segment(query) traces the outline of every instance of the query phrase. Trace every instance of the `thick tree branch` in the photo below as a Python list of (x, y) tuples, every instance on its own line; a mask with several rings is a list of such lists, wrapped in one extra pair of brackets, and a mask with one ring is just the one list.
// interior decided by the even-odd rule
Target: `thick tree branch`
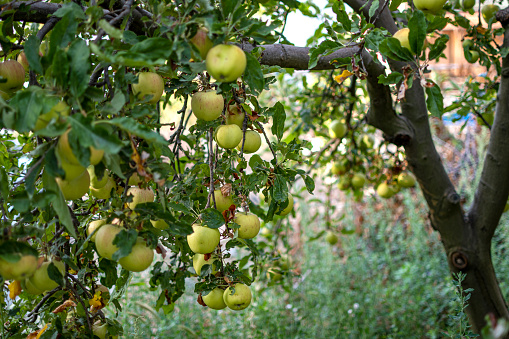
[[(369, 10), (371, 6), (372, 0), (367, 2), (362, 0), (346, 0), (345, 3), (349, 5), (355, 12), (363, 14), (365, 18), (369, 19), (370, 22), (374, 21), (375, 26), (379, 28), (384, 28), (388, 30), (393, 35), (398, 29), (392, 16), (388, 6), (384, 6), (384, 1), (390, 1), (388, 0), (380, 0), (379, 7), (375, 12), (372, 18), (369, 17)], [(380, 12), (381, 8), (383, 10), (381, 14)]]

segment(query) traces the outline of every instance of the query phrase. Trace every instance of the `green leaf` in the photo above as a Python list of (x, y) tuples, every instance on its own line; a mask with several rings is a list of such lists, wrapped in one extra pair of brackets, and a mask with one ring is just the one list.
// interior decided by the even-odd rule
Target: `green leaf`
[(38, 252), (33, 248), (26, 243), (8, 240), (0, 244), (0, 258), (1, 258), (11, 263), (14, 263), (20, 260), (21, 255), (32, 255), (38, 257)]
[(40, 114), (44, 111), (48, 112), (51, 109), (48, 106), (48, 101), (45, 100), (45, 92), (39, 87), (35, 86), (31, 86), (27, 89), (19, 92), (11, 99), (10, 104), (16, 110), (14, 122), (13, 120), (14, 125), (6, 127), (16, 130), (21, 133), (28, 132), (32, 130)]
[(426, 39), (427, 25), (426, 19), (424, 15), (420, 10), (415, 10), (413, 14), (408, 23), (409, 31), (409, 43), (412, 51), (417, 55), (421, 54), (425, 39)]
[(379, 48), (381, 53), (388, 58), (399, 61), (405, 61), (410, 62), (414, 61), (415, 57), (409, 49), (402, 47), (400, 41), (397, 39), (392, 37), (388, 37), (380, 43)]
[(115, 237), (113, 244), (117, 246), (118, 250), (112, 255), (112, 260), (116, 261), (130, 254), (135, 243), (138, 237), (138, 233), (133, 229), (122, 229)]
[(223, 15), (224, 18), (226, 19), (230, 14), (234, 12), (236, 8), (240, 3), (239, 1), (235, 0), (221, 0), (221, 8)]
[(69, 209), (64, 198), (62, 193), (55, 180), (55, 178), (49, 175), (47, 171), (44, 171), (43, 176), (43, 184), (44, 188), (50, 191), (56, 192), (57, 196), (53, 202), (53, 207), (59, 218), (60, 223), (64, 226), (69, 234), (76, 238), (77, 237), (72, 220)]
[(30, 199), (32, 198), (35, 190), (35, 183), (41, 171), (42, 166), (43, 162), (38, 159), (34, 159), (30, 165), (27, 171), (28, 173), (25, 177), (25, 189)]
[(40, 40), (34, 35), (30, 35), (27, 39), (25, 45), (24, 50), (30, 69), (31, 69), (40, 74), (44, 73), (43, 72), (43, 68), (40, 59), (39, 52)]
[(244, 53), (246, 54), (247, 64), (244, 75), (244, 79), (255, 94), (259, 94), (264, 88), (265, 83), (263, 73), (260, 65), (257, 59), (249, 53)]
[(201, 214), (201, 219), (202, 217), (203, 224), (210, 228), (215, 229), (219, 228), (225, 224), (225, 220), (222, 214), (217, 210), (213, 208), (208, 208), (204, 210), (203, 210)]
[(427, 107), (433, 116), (441, 118), (444, 110), (443, 103), (443, 97), (440, 89), (438, 85), (431, 81), (434, 85), (431, 87), (426, 87), (427, 98), (426, 101)]
[(161, 59), (168, 59), (172, 51), (172, 42), (167, 39), (159, 37), (154, 38), (149, 38), (137, 43), (131, 47), (130, 52), (136, 55), (141, 55), (150, 60)]
[(84, 94), (88, 87), (88, 80), (86, 80), (90, 66), (90, 62), (87, 61), (90, 55), (90, 50), (85, 41), (76, 39), (70, 46), (68, 52), (68, 56), (70, 59), (70, 88), (71, 92), (75, 97), (79, 97)]
[(434, 60), (439, 58), (447, 46), (447, 43), (449, 39), (449, 36), (445, 35), (444, 35), (439, 38), (430, 46), (430, 50), (428, 54), (428, 59), (430, 60)]
[(273, 191), (273, 196), (275, 201), (278, 202), (283, 202), (287, 200), (288, 198), (288, 187), (286, 179), (281, 175), (276, 175), (274, 180)]
[(373, 18), (375, 14), (379, 7), (379, 0), (373, 0), (370, 6), (368, 16), (369, 14), (369, 18)]
[(49, 278), (57, 283), (61, 286), (63, 286), (64, 282), (64, 278), (61, 272), (60, 271), (53, 262), (50, 262), (47, 268), (47, 271)]
[(106, 20), (102, 19), (98, 22), (98, 26), (104, 30), (111, 38), (121, 39), (125, 36), (122, 30), (118, 29), (111, 25)]
[(0, 167), (0, 195), (5, 202), (8, 198), (9, 196), (9, 185), (8, 176), (6, 172), (4, 167)]
[(144, 125), (133, 119), (128, 117), (113, 118), (115, 119), (101, 121), (101, 123), (109, 124), (114, 125), (125, 131), (142, 138), (151, 143), (158, 143), (164, 145), (168, 145), (168, 141), (158, 133), (150, 129)]
[(397, 72), (393, 72), (388, 75), (383, 75), (383, 74), (378, 77), (379, 83), (382, 84), (387, 85), (396, 84), (403, 80), (405, 78), (404, 77), (401, 73)]
[(279, 142), (283, 136), (284, 130), (285, 132), (285, 126), (286, 112), (285, 114), (284, 106), (279, 102), (277, 102), (274, 106), (269, 109), (269, 114), (273, 114), (273, 124), (271, 129), (272, 133), (278, 138)]
[(313, 194), (314, 188), (315, 190), (315, 185), (314, 181), (310, 176), (306, 175), (301, 175), (301, 176), (303, 179), (306, 186), (307, 191), (311, 194)]
[(328, 55), (332, 53), (338, 49), (342, 47), (341, 45), (336, 42), (328, 40), (326, 40), (322, 42), (316, 47), (311, 47), (309, 53), (310, 58), (309, 61), (309, 69), (310, 69), (314, 68), (317, 64), (320, 57)]

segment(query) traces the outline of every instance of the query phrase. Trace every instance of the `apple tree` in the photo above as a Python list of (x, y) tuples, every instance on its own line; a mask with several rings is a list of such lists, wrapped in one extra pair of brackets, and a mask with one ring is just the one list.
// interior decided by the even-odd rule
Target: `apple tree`
[[(250, 284), (267, 276), (275, 282), (288, 270), (289, 260), (278, 251), (281, 229), (288, 227), (287, 215), (293, 212), (295, 182), (302, 179), (305, 195), (314, 192), (314, 169), (327, 165), (338, 178), (339, 187), (361, 200), (366, 187), (375, 187), (379, 197), (390, 198), (401, 188), (413, 186), (415, 177), (428, 204), (432, 226), (440, 233), (451, 272), (467, 273), (462, 287), (474, 289), (467, 310), (474, 332), (483, 329), (488, 314), (492, 319), (509, 318), (509, 313), (494, 272), (490, 252), (492, 239), (507, 201), (509, 182), (502, 179), (509, 168), (507, 82), (506, 10), (483, 8), (483, 21), (468, 23), (458, 3), (445, 4), (440, 0), (420, 0), (401, 5), (401, 1), (329, 1), (334, 17), (320, 16), (324, 21), (310, 40), (312, 47), (291, 46), (283, 34), (287, 15), (295, 10), (314, 17), (318, 10), (312, 1), (206, 1), (76, 1), (60, 2), (13, 1), (0, 5), (2, 61), (0, 65), (1, 166), (0, 171), (0, 271), (3, 281), (1, 304), (2, 334), (69, 337), (118, 335), (123, 331), (115, 319), (107, 319), (101, 309), (109, 302), (120, 312), (119, 297), (126, 291), (131, 273), (145, 271), (152, 287), (161, 292), (155, 307), (169, 314), (185, 290), (185, 279), (196, 275), (197, 302), (210, 308), (242, 310), (251, 303)], [(441, 118), (448, 111), (466, 119), (475, 114), (491, 131), (490, 144), (473, 204), (467, 210), (443, 166), (432, 138), (429, 117)], [(429, 62), (443, 59), (448, 37), (439, 31), (449, 23), (466, 29), (465, 58), (491, 70), (496, 77), (470, 77), (461, 96), (445, 108), (441, 87), (428, 76)], [(260, 96), (292, 76), (299, 80), (288, 90), (288, 98), (299, 104), (300, 111), (285, 110), (284, 100), (259, 100)], [(304, 135), (330, 135), (330, 140), (310, 161), (302, 155), (312, 147)], [(257, 240), (261, 222), (275, 224), (272, 242)], [(313, 70), (316, 81), (308, 82), (306, 77), (297, 78), (293, 70)], [(383, 142), (374, 142), (375, 129), (383, 132)], [(268, 154), (256, 154), (262, 146)], [(331, 232), (327, 241), (337, 241)], [(500, 20), (503, 28), (492, 28)], [(495, 38), (504, 36), (501, 46)]]

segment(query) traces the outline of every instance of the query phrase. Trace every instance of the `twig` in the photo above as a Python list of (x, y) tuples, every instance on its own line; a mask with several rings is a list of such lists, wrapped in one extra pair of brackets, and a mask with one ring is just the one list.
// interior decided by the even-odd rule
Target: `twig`
[[(37, 319), (37, 315), (39, 310), (57, 291), (61, 290), (61, 286), (59, 286), (54, 289), (48, 292), (34, 308), (32, 311), (27, 314), (27, 316), (26, 320), (30, 322), (35, 322)], [(32, 320), (29, 319), (33, 318), (32, 319)]]
[(319, 151), (315, 159), (309, 168), (306, 174), (309, 174), (316, 165), (323, 154), (332, 144), (337, 143), (336, 147), (337, 149), (337, 147), (341, 141), (341, 139), (336, 139), (338, 138), (334, 139), (330, 139)]
[(276, 159), (276, 163), (277, 161), (277, 156), (274, 150), (271, 145), (270, 141), (263, 127), (260, 122), (257, 121), (255, 122), (258, 127), (262, 132), (268, 145), (270, 150), (273, 155), (274, 159)]
[(211, 127), (208, 132), (208, 151), (209, 173), (210, 177), (209, 182), (209, 190), (207, 202), (205, 208), (209, 208), (210, 206), (211, 199), (213, 203), (213, 207), (216, 208), (216, 204), (214, 192), (214, 160), (215, 156), (213, 150), (213, 128)]

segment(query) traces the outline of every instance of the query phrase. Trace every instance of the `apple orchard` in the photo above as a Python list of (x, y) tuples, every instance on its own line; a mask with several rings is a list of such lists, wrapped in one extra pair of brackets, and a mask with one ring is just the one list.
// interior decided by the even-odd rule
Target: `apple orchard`
[[(115, 337), (123, 333), (118, 321), (106, 317), (102, 309), (109, 303), (118, 308), (118, 299), (127, 287), (132, 272), (143, 272), (160, 295), (154, 308), (170, 314), (185, 290), (185, 279), (195, 279), (196, 300), (210, 311), (229, 308), (233, 312), (248, 308), (252, 301), (251, 284), (276, 282), (291, 271), (292, 259), (285, 254), (289, 245), (276, 235), (270, 245), (258, 241), (261, 225), (275, 223), (277, 232), (290, 226), (287, 218), (300, 212), (294, 208), (294, 195), (304, 200), (313, 193), (320, 168), (327, 167), (346, 196), (360, 201), (370, 188), (379, 199), (390, 199), (401, 190), (418, 184), (429, 207), (429, 220), (441, 238), (451, 273), (464, 272), (463, 288), (473, 290), (466, 311), (474, 333), (509, 315), (491, 260), (491, 242), (509, 195), (509, 90), (506, 28), (509, 12), (491, 3), (465, 1), (421, 0), (328, 1), (334, 17), (325, 18), (307, 47), (291, 46), (282, 33), (288, 12), (317, 16), (314, 2), (290, 0), (154, 1), (93, 1), (55, 2), (14, 1), (0, 4), (0, 42), (3, 59), (0, 65), (0, 225), (0, 274), (2, 281), (2, 337)], [(448, 176), (433, 142), (429, 121), (451, 111), (466, 122), (473, 117), (490, 130), (490, 143), (473, 203), (466, 207)], [(466, 29), (462, 47), (467, 61), (484, 66), (490, 75), (469, 77), (461, 94), (446, 107), (441, 89), (428, 70), (430, 62), (442, 60), (449, 36), (439, 33), (448, 23)], [(293, 70), (313, 70), (314, 82), (303, 81), (295, 97), (301, 110), (287, 110), (282, 102), (258, 101), (259, 95), (294, 74)], [(309, 156), (309, 135), (328, 137), (325, 147)], [(462, 14), (475, 8), (483, 13), (478, 22), (469, 22)], [(338, 242), (338, 234), (329, 229), (324, 237), (331, 244)], [(164, 123), (161, 118), (164, 110), (170, 110), (176, 122)], [(166, 138), (159, 131), (169, 126), (172, 134)], [(504, 36), (502, 46), (494, 39)], [(492, 28), (499, 21), (503, 28)]]

